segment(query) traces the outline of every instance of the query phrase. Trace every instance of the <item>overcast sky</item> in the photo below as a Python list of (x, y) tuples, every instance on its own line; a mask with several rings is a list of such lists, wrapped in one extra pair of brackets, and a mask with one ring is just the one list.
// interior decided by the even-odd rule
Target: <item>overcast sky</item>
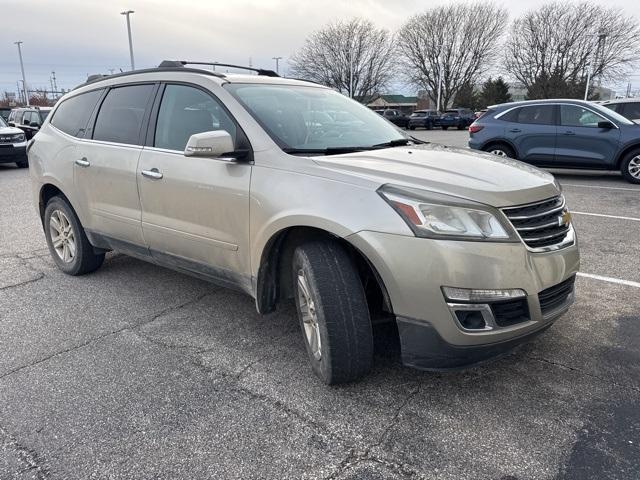
[[(280, 66), (286, 73), (288, 57), (303, 44), (306, 36), (329, 22), (359, 16), (371, 19), (379, 26), (395, 30), (411, 15), (438, 4), (452, 3), (429, 0), (106, 0), (0, 0), (2, 19), (0, 23), (0, 91), (15, 91), (20, 74), (17, 50), (13, 42), (21, 39), (27, 80), (31, 88), (49, 88), (51, 71), (55, 71), (59, 88), (70, 88), (84, 81), (89, 74), (130, 68), (125, 18), (118, 13), (128, 9), (136, 11), (131, 17), (136, 68), (157, 66), (162, 59), (183, 59), (248, 64), (250, 57), (254, 65), (275, 69), (274, 56), (285, 57)], [(507, 6), (513, 18), (542, 4), (546, 0), (517, 0), (497, 3)], [(629, 14), (640, 18), (640, 0), (612, 0), (601, 3), (623, 9)], [(630, 79), (636, 88), (640, 88), (640, 72)]]

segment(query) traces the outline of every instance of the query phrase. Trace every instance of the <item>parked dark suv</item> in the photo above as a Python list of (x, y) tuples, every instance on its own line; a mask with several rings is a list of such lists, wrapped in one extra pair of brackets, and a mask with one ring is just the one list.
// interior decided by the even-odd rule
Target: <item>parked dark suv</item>
[(449, 127), (456, 128), (459, 130), (466, 128), (472, 124), (475, 119), (475, 115), (472, 110), (464, 108), (455, 108), (453, 109), (449, 109), (443, 112), (439, 119), (438, 118), (435, 124), (436, 126), (440, 126), (443, 130), (447, 130)]
[(435, 110), (416, 110), (409, 118), (408, 127), (411, 131), (417, 128), (424, 128), (428, 130), (433, 129), (436, 121), (439, 117), (440, 113)]
[(487, 113), (472, 124), (469, 129), (470, 135), (469, 144), (470, 148), (487, 151), (502, 156), (512, 157), (542, 167), (582, 168), (615, 170), (619, 169), (626, 180), (632, 183), (640, 183), (640, 126), (611, 110), (591, 102), (557, 99), (510, 103), (490, 107)]
[(52, 108), (50, 107), (25, 107), (12, 110), (8, 121), (9, 125), (19, 128), (24, 132), (29, 141), (38, 131)]
[(407, 128), (409, 123), (409, 117), (403, 113), (399, 110), (393, 109), (388, 109), (384, 110), (375, 111), (391, 122), (396, 125), (403, 128)]

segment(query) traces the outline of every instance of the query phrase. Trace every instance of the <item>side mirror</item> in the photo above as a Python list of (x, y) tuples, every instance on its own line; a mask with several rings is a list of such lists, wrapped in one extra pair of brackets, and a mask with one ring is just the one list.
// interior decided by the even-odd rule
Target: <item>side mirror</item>
[(612, 122), (608, 121), (599, 121), (597, 126), (601, 129), (611, 129), (615, 128), (615, 126)]
[(217, 130), (194, 134), (190, 137), (184, 151), (185, 156), (211, 157), (216, 158), (220, 157), (224, 154), (230, 153), (234, 151), (234, 145), (233, 140), (230, 134), (223, 130)]

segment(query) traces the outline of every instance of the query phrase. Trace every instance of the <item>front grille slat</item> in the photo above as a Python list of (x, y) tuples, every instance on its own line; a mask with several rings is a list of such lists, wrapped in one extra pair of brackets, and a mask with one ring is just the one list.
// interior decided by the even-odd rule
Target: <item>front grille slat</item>
[(566, 211), (564, 196), (559, 196), (530, 204), (514, 207), (507, 207), (502, 210), (527, 246), (536, 249), (541, 249), (561, 244), (570, 232), (570, 227), (568, 223), (564, 223), (563, 216)]
[(575, 275), (556, 285), (539, 292), (538, 297), (542, 314), (544, 315), (564, 305), (568, 300), (570, 295), (573, 293), (575, 281)]
[(529, 319), (529, 310), (526, 298), (490, 303), (496, 324), (501, 327), (506, 327), (530, 320)]

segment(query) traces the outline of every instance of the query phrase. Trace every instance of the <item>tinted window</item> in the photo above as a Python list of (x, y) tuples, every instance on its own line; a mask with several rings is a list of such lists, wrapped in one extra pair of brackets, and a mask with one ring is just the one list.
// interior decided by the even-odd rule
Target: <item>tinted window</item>
[(94, 128), (93, 139), (125, 144), (141, 144), (139, 140), (141, 127), (147, 104), (154, 87), (153, 85), (134, 85), (111, 89), (105, 98), (100, 108)]
[(553, 125), (554, 121), (553, 118), (554, 106), (550, 105), (537, 105), (533, 106), (522, 107), (512, 110), (499, 118), (501, 120), (512, 122), (530, 124), (540, 124)]
[(50, 112), (50, 110), (40, 110), (41, 123), (45, 123), (44, 122)]
[(235, 144), (236, 130), (236, 125), (217, 100), (210, 95), (199, 89), (192, 87), (180, 85), (167, 85), (163, 95), (156, 125), (154, 147), (183, 151), (191, 135), (208, 131), (225, 130), (230, 134)]
[(560, 118), (562, 126), (589, 127), (597, 128), (599, 121), (606, 121), (606, 119), (585, 108), (573, 105), (561, 105), (560, 110)]
[(640, 119), (640, 102), (632, 102), (630, 103), (625, 103), (624, 105), (623, 112), (624, 116), (628, 118), (633, 120)]
[(622, 111), (622, 105), (620, 104), (606, 104), (602, 106), (619, 113)]
[(97, 90), (78, 95), (70, 98), (64, 101), (58, 106), (52, 119), (51, 124), (60, 130), (70, 135), (78, 137), (83, 137), (87, 123), (102, 93), (102, 90)]

